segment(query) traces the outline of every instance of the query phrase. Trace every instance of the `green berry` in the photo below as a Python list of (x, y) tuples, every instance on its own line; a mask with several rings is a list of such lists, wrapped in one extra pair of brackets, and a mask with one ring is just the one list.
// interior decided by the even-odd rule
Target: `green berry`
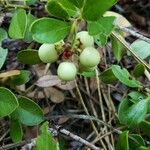
[(75, 65), (73, 64), (75, 63), (67, 62), (63, 62), (59, 64), (57, 71), (58, 77), (62, 80), (66, 81), (70, 81), (75, 79), (77, 73), (77, 69)]
[(81, 65), (86, 66), (84, 67), (88, 68), (94, 67), (99, 64), (100, 60), (100, 54), (99, 53), (95, 48), (91, 47), (88, 47), (84, 49), (80, 55), (79, 58)]
[(49, 44), (45, 43), (41, 45), (38, 52), (39, 56), (42, 62), (43, 61), (45, 63), (51, 63), (55, 62), (58, 58), (58, 56), (57, 52), (55, 48), (55, 45), (53, 44)]
[(89, 35), (87, 31), (80, 31), (82, 32), (78, 32), (76, 36), (76, 39), (80, 41), (82, 45), (81, 44), (81, 48), (91, 47), (94, 46), (94, 38), (93, 37)]

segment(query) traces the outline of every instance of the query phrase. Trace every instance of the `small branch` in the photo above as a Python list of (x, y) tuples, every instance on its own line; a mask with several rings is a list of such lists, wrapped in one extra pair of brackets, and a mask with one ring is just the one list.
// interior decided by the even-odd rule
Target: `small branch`
[(123, 27), (118, 25), (115, 25), (118, 29), (130, 34), (136, 37), (149, 43), (150, 43), (150, 39), (146, 37), (139, 33), (138, 33), (135, 31), (128, 28)]

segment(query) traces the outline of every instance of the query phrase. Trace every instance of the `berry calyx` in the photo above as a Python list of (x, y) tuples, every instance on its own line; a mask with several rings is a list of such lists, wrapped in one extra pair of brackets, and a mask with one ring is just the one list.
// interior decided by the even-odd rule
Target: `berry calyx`
[(79, 43), (79, 47), (81, 47), (83, 49), (87, 47), (91, 47), (94, 46), (94, 38), (93, 37), (89, 35), (87, 31), (80, 31), (82, 32), (78, 32), (76, 36), (77, 43), (78, 41), (80, 42), (76, 44), (78, 45)]
[(57, 70), (57, 74), (60, 79), (66, 81), (70, 81), (75, 79), (77, 73), (77, 69), (75, 65), (73, 64), (75, 63), (67, 62), (64, 62), (60, 63)]
[(38, 52), (39, 56), (42, 62), (43, 61), (45, 63), (51, 63), (55, 62), (58, 58), (58, 56), (57, 52), (55, 48), (55, 45), (53, 44), (49, 44), (45, 43), (41, 45)]
[(88, 68), (94, 67), (99, 64), (100, 60), (100, 54), (99, 53), (95, 48), (91, 47), (88, 47), (84, 49), (80, 55), (79, 58), (81, 65), (86, 66), (84, 67)]

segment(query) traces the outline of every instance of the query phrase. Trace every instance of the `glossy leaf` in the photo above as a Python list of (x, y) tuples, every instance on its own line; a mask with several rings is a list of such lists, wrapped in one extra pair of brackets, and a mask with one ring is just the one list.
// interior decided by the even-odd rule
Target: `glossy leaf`
[(6, 49), (4, 49), (0, 47), (0, 69), (1, 69), (5, 62), (8, 52), (8, 50)]
[(102, 81), (107, 84), (110, 84), (118, 80), (114, 75), (111, 68), (108, 69), (101, 73), (99, 77), (101, 81)]
[(46, 6), (46, 8), (50, 15), (54, 16), (58, 18), (67, 19), (69, 18), (69, 16), (67, 12), (63, 6), (59, 1), (55, 0), (52, 0), (48, 2)]
[(26, 11), (23, 9), (17, 9), (12, 19), (9, 27), (9, 31), (8, 32), (10, 37), (14, 39), (23, 39), (25, 34), (25, 32), (27, 25), (27, 18)]
[(23, 124), (25, 125), (32, 126), (40, 124), (43, 120), (43, 113), (40, 107), (32, 100), (25, 97), (20, 97), (19, 99), (18, 97), (19, 107), (13, 112), (12, 117), (12, 119), (15, 119), (19, 121)]
[(1, 46), (1, 42), (5, 39), (7, 38), (7, 32), (2, 28), (0, 28), (0, 44)]
[(121, 45), (120, 41), (118, 41), (115, 37), (111, 36), (111, 40), (112, 48), (113, 53), (118, 62), (120, 62), (120, 61), (122, 58), (124, 54), (124, 48), (122, 44)]
[(20, 73), (20, 75), (15, 76), (11, 78), (11, 84), (16, 85), (21, 85), (27, 83), (29, 80), (30, 72), (25, 70), (21, 70)]
[(2, 87), (0, 87), (0, 118), (11, 114), (18, 106), (18, 102), (16, 97), (9, 89)]
[(144, 59), (150, 56), (150, 43), (148, 43), (144, 41), (140, 40), (137, 40), (131, 44), (131, 47), (134, 51), (140, 58)]
[(18, 143), (21, 142), (23, 135), (22, 127), (20, 123), (16, 120), (13, 120), (12, 118), (10, 125), (10, 136), (12, 140), (14, 143)]
[(54, 43), (59, 41), (65, 38), (69, 32), (71, 27), (71, 24), (63, 21), (58, 20), (51, 18), (41, 18), (43, 19), (39, 19), (32, 24), (32, 26), (31, 30), (33, 34), (33, 39), (40, 43)]
[(55, 141), (51, 134), (48, 130), (48, 122), (46, 122), (41, 126), (40, 131), (41, 129), (41, 134), (37, 137), (36, 144), (36, 150), (43, 150), (43, 148), (46, 150), (59, 150), (59, 146), (57, 142), (58, 141)]
[(137, 64), (134, 69), (133, 71), (133, 75), (138, 78), (139, 77), (143, 75), (145, 71), (145, 66), (142, 64)]
[(108, 0), (110, 1), (106, 0), (105, 1), (103, 0), (86, 0), (83, 8), (82, 15), (83, 19), (90, 21), (96, 21), (108, 10), (116, 3), (116, 0)]
[(111, 69), (112, 67), (112, 71), (116, 77), (117, 79), (118, 77), (119, 81), (126, 85), (130, 87), (134, 87), (132, 88), (137, 87), (141, 87), (140, 82), (137, 82), (139, 81), (132, 79), (128, 79), (130, 78), (130, 74), (129, 73), (125, 68), (121, 69), (121, 67), (117, 65), (112, 65)]
[(117, 150), (129, 150), (129, 146), (128, 137), (128, 131), (124, 131), (124, 132), (120, 134), (117, 142), (116, 149)]
[(139, 126), (145, 135), (146, 135), (150, 136), (150, 122), (145, 120), (143, 121), (139, 124)]
[(39, 57), (38, 52), (37, 50), (29, 49), (25, 50), (23, 50), (19, 52), (18, 51), (17, 57), (18, 61), (24, 64), (28, 64), (33, 65), (41, 63), (41, 61)]
[(130, 127), (135, 127), (144, 120), (145, 116), (147, 112), (148, 102), (146, 99), (140, 101), (134, 104), (127, 98), (124, 98), (121, 102), (119, 106), (118, 113), (119, 121), (123, 124), (125, 124), (129, 126)]

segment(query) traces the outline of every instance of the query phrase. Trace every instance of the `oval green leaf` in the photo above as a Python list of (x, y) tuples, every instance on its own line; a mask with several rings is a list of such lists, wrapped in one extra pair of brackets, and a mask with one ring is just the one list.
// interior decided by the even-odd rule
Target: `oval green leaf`
[(17, 57), (18, 61), (24, 64), (34, 65), (40, 63), (41, 63), (41, 61), (39, 57), (38, 52), (37, 50), (27, 49), (28, 50), (23, 50), (19, 52), (18, 51)]
[(0, 28), (0, 44), (1, 46), (1, 42), (5, 39), (7, 38), (7, 32), (2, 28)]
[(6, 49), (4, 49), (0, 47), (0, 70), (4, 64), (5, 61), (8, 53), (8, 50)]
[(23, 39), (25, 34), (25, 32), (27, 25), (27, 18), (26, 11), (23, 9), (17, 9), (11, 21), (8, 32), (10, 37), (14, 39)]
[(76, 7), (81, 8), (83, 7), (84, 1), (85, 0), (68, 0), (68, 1), (76, 6)]
[(38, 42), (41, 43), (54, 43), (59, 41), (65, 38), (69, 32), (71, 27), (71, 24), (67, 22), (61, 21), (56, 19), (50, 18), (41, 18), (43, 19), (39, 19), (35, 21), (32, 25), (31, 30), (33, 35), (33, 39)]
[(145, 66), (142, 64), (137, 64), (134, 69), (133, 71), (133, 75), (137, 78), (143, 75), (145, 71)]
[(50, 15), (54, 16), (58, 18), (67, 19), (69, 18), (69, 16), (67, 12), (61, 3), (55, 0), (52, 0), (48, 2), (46, 6), (46, 8)]
[(6, 116), (10, 115), (18, 106), (18, 102), (16, 97), (9, 89), (2, 87), (0, 87), (0, 118)]
[(18, 97), (19, 106), (12, 114), (12, 118), (17, 120), (21, 122), (21, 123), (25, 125), (32, 126), (40, 124), (43, 120), (43, 113), (41, 108), (33, 101), (32, 100), (25, 97), (20, 97), (19, 99)]

